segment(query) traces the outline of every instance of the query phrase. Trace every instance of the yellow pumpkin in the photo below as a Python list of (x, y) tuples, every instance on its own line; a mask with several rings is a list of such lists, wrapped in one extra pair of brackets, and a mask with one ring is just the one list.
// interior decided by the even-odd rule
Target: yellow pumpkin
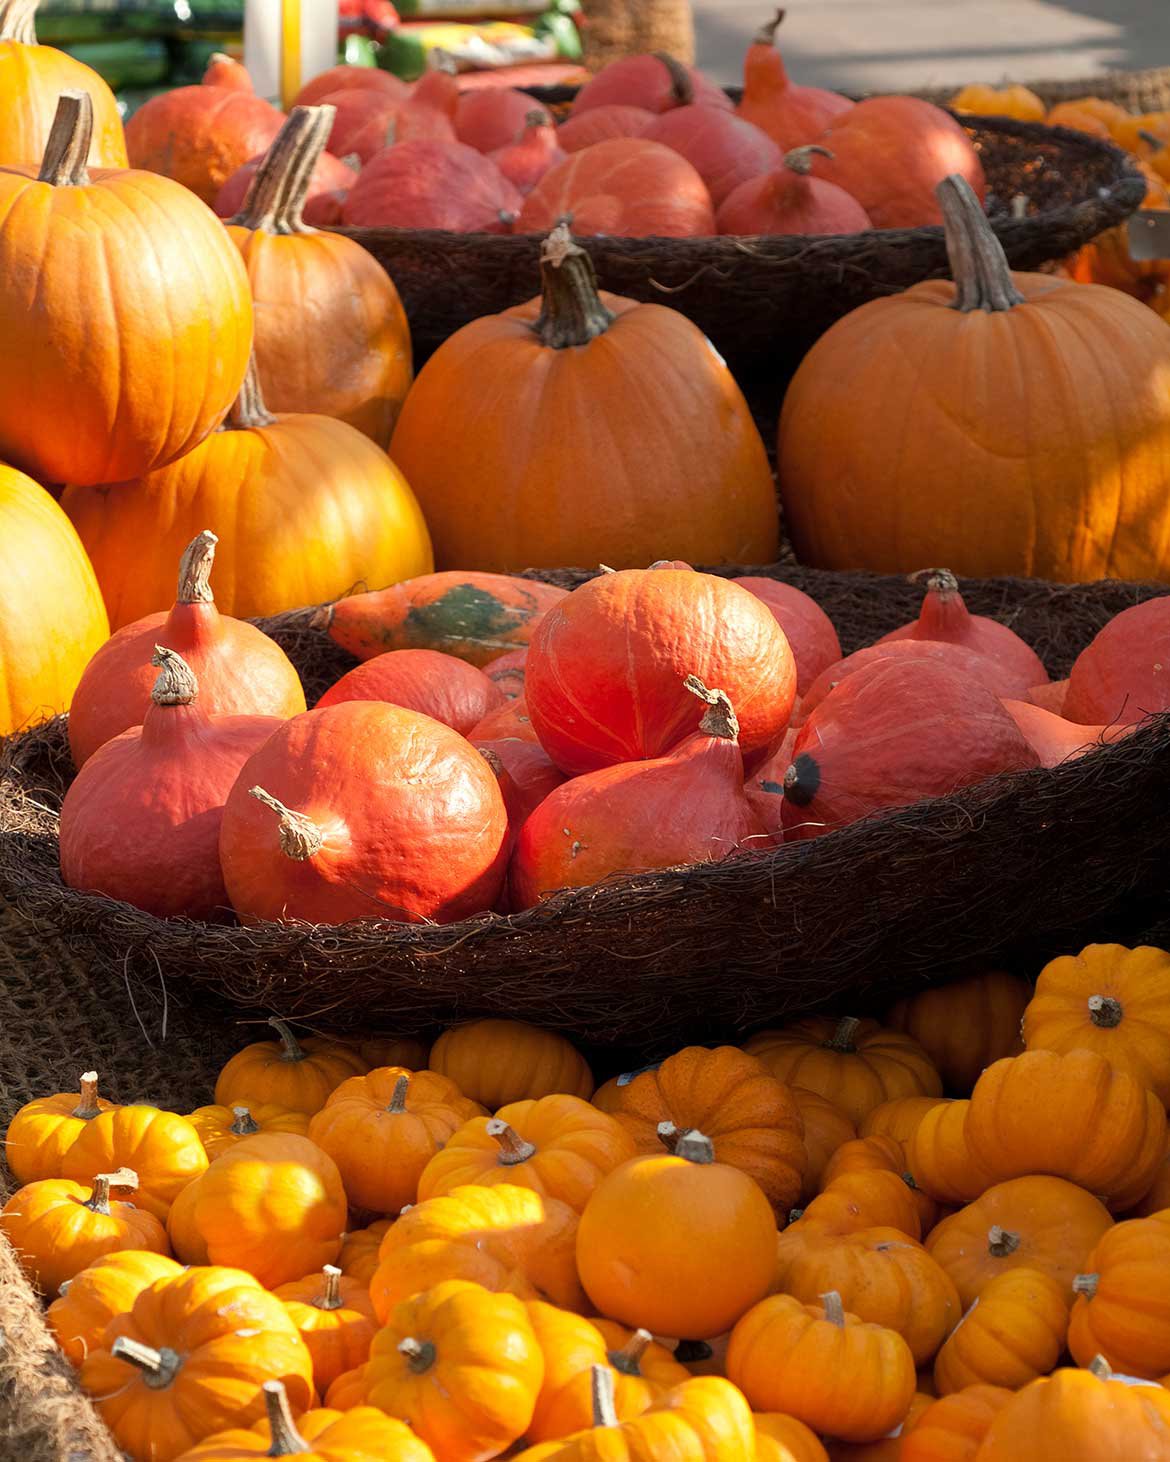
[(1043, 101), (1027, 87), (1017, 84), (997, 88), (983, 84), (968, 84), (951, 98), (949, 105), (953, 110), (976, 115), (1003, 116), (1029, 122), (1044, 123), (1047, 114)]

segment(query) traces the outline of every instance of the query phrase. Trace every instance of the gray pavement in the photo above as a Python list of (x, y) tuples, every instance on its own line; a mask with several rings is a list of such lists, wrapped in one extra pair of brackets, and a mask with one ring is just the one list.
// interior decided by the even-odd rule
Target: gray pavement
[[(795, 80), (851, 91), (890, 90), (984, 80), (1070, 79), (1107, 70), (1170, 65), (1170, 0), (791, 0), (781, 34), (783, 50)], [(771, 12), (768, 0), (694, 0), (699, 62), (723, 83), (738, 82), (748, 37)]]

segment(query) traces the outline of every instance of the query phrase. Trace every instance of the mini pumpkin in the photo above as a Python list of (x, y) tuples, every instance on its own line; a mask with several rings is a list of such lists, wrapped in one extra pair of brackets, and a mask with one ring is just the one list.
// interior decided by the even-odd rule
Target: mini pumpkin
[(967, 1203), (978, 1197), (995, 1182), (995, 1173), (974, 1158), (966, 1137), (966, 1118), (971, 1104), (968, 1100), (941, 1101), (921, 1115), (907, 1145), (908, 1166), (917, 1186), (939, 1202), (957, 1204)]
[(326, 1264), (321, 1272), (279, 1286), (272, 1292), (283, 1302), (290, 1317), (304, 1339), (312, 1358), (314, 1383), (318, 1392), (323, 1395), (337, 1377), (367, 1360), (371, 1343), (378, 1328), (367, 1285), (357, 1279), (344, 1276), (336, 1265)]
[(322, 1108), (331, 1092), (350, 1076), (364, 1073), (367, 1068), (364, 1059), (348, 1045), (316, 1036), (297, 1040), (288, 1024), (272, 1016), (267, 1023), (276, 1031), (277, 1039), (256, 1042), (244, 1048), (229, 1060), (216, 1079), (215, 1102), (229, 1107), (242, 1102), (255, 1105), (276, 1104), (311, 1116)]
[[(875, 1227), (893, 1228), (916, 1241), (922, 1234), (922, 1214), (921, 1197), (900, 1172), (885, 1168), (871, 1168), (842, 1171), (806, 1206), (801, 1215), (799, 1234), (812, 1238), (814, 1229), (819, 1233), (837, 1235), (852, 1234)], [(782, 1247), (790, 1236), (796, 1240), (798, 1229), (792, 1228), (781, 1238)]]
[(937, 1400), (920, 1414), (914, 1427), (906, 1436), (899, 1455), (899, 1462), (972, 1462), (993, 1420), (1000, 1410), (1013, 1399), (1014, 1392), (1001, 1387), (988, 1385), (972, 1385)]
[(983, 1069), (998, 1059), (1018, 1054), (1024, 1048), (1019, 1027), (1030, 992), (1026, 981), (1005, 971), (994, 970), (936, 987), (928, 987), (896, 1003), (885, 1013), (884, 1024), (912, 1036), (925, 1049), (941, 1075), (945, 1088), (955, 1095), (968, 1096)]
[(829, 1455), (813, 1431), (804, 1423), (795, 1418), (777, 1413), (758, 1413), (754, 1416), (757, 1462), (829, 1462)]
[(1170, 1373), (1170, 1246), (1170, 1211), (1158, 1215), (1127, 1221), (1103, 1232), (1073, 1281), (1076, 1300), (1071, 1313), (1068, 1337), (1069, 1349), (1079, 1365), (1085, 1366), (1101, 1354), (1111, 1367), (1132, 1376), (1158, 1379)]
[(834, 1152), (845, 1143), (856, 1139), (858, 1132), (856, 1125), (836, 1103), (820, 1093), (797, 1085), (789, 1087), (803, 1123), (806, 1161), (801, 1197), (806, 1202), (821, 1190), (823, 1172)]
[(202, 1107), (189, 1114), (188, 1119), (199, 1135), (210, 1162), (241, 1140), (263, 1132), (290, 1133), (302, 1136), (308, 1136), (309, 1118), (305, 1113), (292, 1110), (276, 1104), (265, 1104), (256, 1107), (254, 1111), (245, 1105), (227, 1106), (213, 1105)]
[(138, 1294), (158, 1279), (171, 1278), (183, 1272), (182, 1265), (165, 1253), (146, 1249), (118, 1249), (110, 1252), (95, 1260), (61, 1286), (59, 1297), (48, 1306), (45, 1319), (63, 1353), (75, 1367), (80, 1367), (87, 1354), (98, 1346), (109, 1322), (130, 1309)]
[(150, 1106), (134, 1105), (109, 1109), (86, 1123), (62, 1161), (62, 1176), (81, 1182), (91, 1181), (98, 1172), (110, 1172), (119, 1167), (131, 1168), (138, 1176), (137, 1204), (165, 1223), (170, 1207), (184, 1188), (207, 1170), (208, 1159), (197, 1131), (185, 1117)]
[(820, 1186), (822, 1190), (830, 1189), (845, 1174), (880, 1173), (895, 1174), (913, 1194), (918, 1213), (919, 1226), (922, 1234), (928, 1233), (938, 1219), (938, 1203), (918, 1187), (908, 1169), (903, 1145), (891, 1136), (874, 1135), (845, 1143), (835, 1152), (826, 1165)]
[(349, 1231), (343, 1236), (341, 1248), (337, 1263), (344, 1275), (358, 1280), (368, 1288), (378, 1264), (378, 1251), (383, 1238), (394, 1221), (392, 1217), (376, 1220), (365, 1228)]
[(1090, 1370), (1061, 1369), (1028, 1385), (997, 1411), (976, 1453), (979, 1462), (1066, 1462), (1079, 1455), (1116, 1459), (1120, 1462), (1158, 1462), (1165, 1454), (1167, 1433), (1170, 1428), (1170, 1392), (1155, 1384), (1134, 1383), (1131, 1378), (1113, 1377), (1104, 1363)]
[(509, 1103), (561, 1093), (588, 1099), (595, 1087), (588, 1064), (564, 1036), (519, 1021), (502, 1019), (482, 1019), (450, 1028), (437, 1039), (430, 1054), (431, 1069), (452, 1079), (465, 1095), (494, 1111)]
[(952, 110), (977, 115), (1004, 116), (1027, 122), (1044, 122), (1048, 112), (1042, 100), (1026, 86), (1015, 84), (996, 88), (985, 84), (967, 84), (950, 99), (949, 105)]
[(61, 1176), (65, 1155), (90, 1120), (114, 1105), (98, 1096), (98, 1073), (90, 1071), (81, 1074), (78, 1092), (62, 1093), (35, 1099), (21, 1107), (12, 1118), (6, 1131), (4, 1157), (17, 1183), (25, 1184), (42, 1179)]
[(1064, 1350), (1069, 1324), (1068, 1293), (1058, 1278), (1040, 1269), (1010, 1268), (989, 1279), (941, 1348), (935, 1360), (933, 1375), (940, 1397), (980, 1383), (1016, 1390), (1054, 1369)]
[(905, 1151), (926, 1114), (935, 1108), (946, 1103), (946, 1099), (941, 1097), (896, 1098), (873, 1109), (863, 1118), (857, 1129), (859, 1137), (886, 1136), (895, 1140)]

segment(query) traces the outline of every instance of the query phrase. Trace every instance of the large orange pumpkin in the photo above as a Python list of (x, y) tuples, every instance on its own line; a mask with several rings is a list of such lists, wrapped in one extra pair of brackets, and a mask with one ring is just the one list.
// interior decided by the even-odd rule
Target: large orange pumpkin
[(603, 562), (616, 568), (641, 567), (667, 556), (702, 563), (769, 563), (777, 552), (777, 524), (772, 483), (762, 442), (737, 384), (699, 329), (675, 311), (597, 292), (591, 260), (561, 226), (551, 234), (542, 251), (543, 296), (506, 312), (474, 321), (445, 342), (422, 370), (394, 431), (392, 454), (419, 496), (433, 533), (438, 563), (502, 571)]
[(112, 482), (135, 476), (187, 453), (221, 422), (241, 385), (251, 340), (252, 309), (244, 267), (217, 219), (181, 186), (147, 174), (85, 170), (94, 116), (87, 92), (64, 95), (39, 174), (0, 168), (0, 333), (13, 346), (0, 361), (0, 457), (46, 482)]
[[(800, 561), (823, 567), (906, 572), (941, 561), (962, 575), (1034, 575), (1066, 581), (1163, 578), (1170, 572), (1170, 511), (1158, 494), (1170, 471), (1170, 335), (1154, 312), (1114, 290), (1072, 284), (1053, 275), (1012, 274), (978, 203), (960, 180), (947, 180), (941, 191), (954, 281), (927, 281), (894, 298), (870, 302), (837, 323), (807, 355), (786, 394), (780, 429), (778, 467), (786, 517)], [(1100, 390), (1100, 360), (1125, 360), (1109, 394)], [(954, 489), (939, 493), (939, 463)], [(912, 420), (911, 432), (891, 427)]]

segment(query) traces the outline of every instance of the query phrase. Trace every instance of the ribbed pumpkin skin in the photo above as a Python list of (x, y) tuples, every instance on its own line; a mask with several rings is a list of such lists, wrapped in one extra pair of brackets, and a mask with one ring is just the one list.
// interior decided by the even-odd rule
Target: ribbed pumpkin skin
[(56, 503), (35, 481), (16, 470), (0, 465), (0, 735), (6, 735), (66, 710), (89, 659), (109, 637), (109, 625), (96, 576), (77, 535)]
[(1004, 1057), (1015, 1055), (1024, 1049), (1019, 1026), (1031, 991), (1023, 979), (1004, 971), (993, 970), (942, 986), (927, 988), (896, 1003), (885, 1015), (884, 1024), (912, 1036), (927, 1051), (942, 1076), (945, 1086), (956, 1094), (969, 1095), (983, 1068)]
[(1088, 1371), (1068, 1368), (1032, 1383), (996, 1412), (977, 1453), (978, 1462), (1069, 1462), (1080, 1453), (1096, 1462), (1161, 1462), (1165, 1458), (1170, 1422), (1170, 1392), (1156, 1384), (1133, 1385), (1119, 1379), (1100, 1379)]
[(226, 180), (250, 158), (265, 151), (284, 122), (282, 113), (258, 96), (213, 85), (197, 85), (177, 89), (150, 99), (134, 114), (126, 128), (126, 146), (134, 167), (165, 175), (184, 185), (210, 206)]
[(513, 230), (518, 233), (540, 233), (552, 228), (564, 217), (571, 215), (573, 231), (579, 235), (605, 234), (639, 237), (689, 237), (716, 233), (712, 198), (700, 174), (685, 158), (664, 145), (641, 138), (615, 138), (574, 153), (547, 174), (528, 197)]
[(128, 167), (126, 145), (121, 119), (113, 93), (103, 79), (88, 66), (64, 52), (46, 45), (27, 44), (9, 39), (0, 39), (0, 95), (5, 100), (0, 121), (0, 165), (30, 167), (35, 171), (39, 167), (61, 93), (68, 90), (87, 92), (93, 102), (94, 130), (88, 161), (95, 168), (123, 168)]
[[(90, 553), (116, 626), (169, 606), (173, 598), (173, 566), (189, 539), (205, 528), (220, 534), (214, 581), (220, 611), (246, 619), (335, 598), (362, 580), (380, 586), (429, 571), (433, 568), (426, 524), (407, 482), (382, 451), (355, 429), (324, 415), (281, 416), (271, 425), (215, 433), (182, 460), (144, 478), (107, 489), (68, 489), (62, 501)], [(153, 545), (148, 557), (137, 551), (142, 544)]]
[(223, 419), (243, 381), (252, 335), (252, 306), (243, 265), (211, 211), (172, 181), (137, 172), (95, 171), (88, 186), (55, 186), (0, 168), (0, 278), (24, 284), (0, 292), (0, 338), (21, 343), (0, 358), (0, 456), (46, 482), (107, 483), (132, 477), (191, 452)]
[(1087, 1367), (1099, 1353), (1116, 1372), (1158, 1380), (1170, 1373), (1170, 1288), (1166, 1281), (1170, 1265), (1170, 1211), (1125, 1222), (1103, 1233), (1083, 1264), (1068, 1334), (1069, 1349), (1077, 1363)]
[(75, 1367), (79, 1367), (90, 1350), (96, 1348), (110, 1320), (128, 1311), (139, 1293), (160, 1278), (173, 1278), (182, 1272), (182, 1266), (173, 1258), (145, 1249), (114, 1251), (95, 1261), (70, 1280), (68, 1291), (52, 1302), (46, 1312), (46, 1322), (65, 1355)]

